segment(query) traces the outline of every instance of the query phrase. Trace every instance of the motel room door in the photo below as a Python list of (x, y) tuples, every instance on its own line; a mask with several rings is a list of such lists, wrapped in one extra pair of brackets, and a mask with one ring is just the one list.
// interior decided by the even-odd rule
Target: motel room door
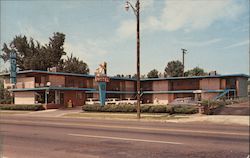
[(64, 105), (64, 93), (61, 92), (60, 95), (60, 104), (63, 105)]

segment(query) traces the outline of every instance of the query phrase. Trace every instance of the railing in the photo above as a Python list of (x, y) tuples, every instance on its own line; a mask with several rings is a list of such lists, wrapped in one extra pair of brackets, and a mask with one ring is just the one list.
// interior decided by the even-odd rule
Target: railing
[[(234, 92), (235, 94), (235, 89), (225, 89), (223, 92), (213, 98), (213, 100), (215, 100), (219, 99), (223, 97), (231, 92)], [(234, 97), (235, 97), (235, 96), (234, 95)]]

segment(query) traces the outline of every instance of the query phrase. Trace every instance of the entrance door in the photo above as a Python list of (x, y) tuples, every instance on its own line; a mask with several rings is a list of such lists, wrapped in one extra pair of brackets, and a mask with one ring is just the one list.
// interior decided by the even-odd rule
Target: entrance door
[(63, 105), (64, 105), (64, 93), (60, 93), (60, 104)]

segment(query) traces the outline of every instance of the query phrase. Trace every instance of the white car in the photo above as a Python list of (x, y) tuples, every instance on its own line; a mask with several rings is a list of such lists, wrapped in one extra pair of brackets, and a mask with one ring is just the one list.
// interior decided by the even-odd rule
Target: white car
[(100, 101), (98, 99), (94, 98), (88, 98), (87, 100), (86, 98), (85, 104), (89, 105), (100, 104)]
[(137, 100), (132, 100), (129, 98), (125, 100), (121, 100), (120, 103), (121, 104), (128, 104), (132, 105), (137, 103)]
[(116, 105), (120, 104), (120, 100), (116, 98), (108, 98), (107, 100), (106, 98), (105, 105), (111, 104), (115, 104)]

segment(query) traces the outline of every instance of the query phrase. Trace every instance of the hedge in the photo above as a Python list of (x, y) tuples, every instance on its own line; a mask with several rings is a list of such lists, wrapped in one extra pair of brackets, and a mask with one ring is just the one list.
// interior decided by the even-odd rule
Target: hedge
[[(141, 112), (144, 113), (168, 113), (175, 114), (173, 113), (180, 114), (193, 114), (198, 112), (198, 110), (196, 106), (192, 106), (180, 105), (175, 106), (157, 105), (141, 105)], [(126, 105), (128, 104), (122, 105), (110, 105), (101, 106), (98, 104), (94, 104), (96, 105), (83, 105), (82, 109), (83, 111), (92, 112), (126, 112), (124, 113), (132, 112), (137, 112), (136, 105)]]
[(45, 110), (43, 106), (44, 105), (0, 105), (0, 110), (25, 110), (32, 111)]
[(12, 98), (6, 98), (4, 99), (0, 99), (0, 104), (11, 104)]
[(213, 114), (216, 109), (224, 107), (226, 105), (227, 105), (234, 103), (230, 100), (224, 100), (226, 101), (222, 100), (213, 101), (209, 100), (211, 101), (205, 100), (203, 100), (201, 104), (204, 108), (204, 114), (210, 115)]
[(176, 105), (178, 106), (174, 106), (173, 105), (172, 110), (171, 112), (175, 114), (193, 114), (198, 113), (198, 108), (196, 106), (192, 105)]

